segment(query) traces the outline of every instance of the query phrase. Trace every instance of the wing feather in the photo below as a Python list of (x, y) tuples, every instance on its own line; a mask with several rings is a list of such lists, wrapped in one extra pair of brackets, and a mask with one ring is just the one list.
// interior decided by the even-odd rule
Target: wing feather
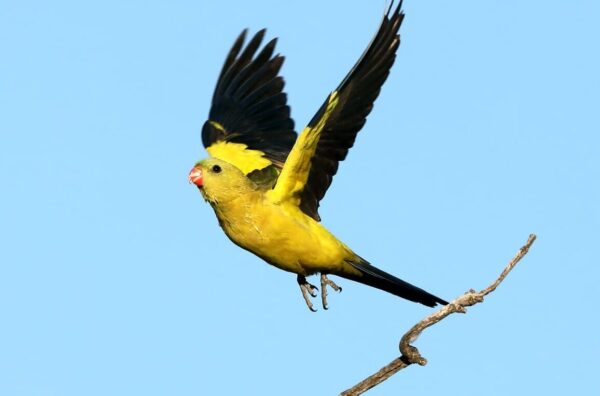
[(227, 56), (217, 82), (208, 119), (202, 128), (202, 141), (210, 155), (233, 164), (247, 174), (255, 170), (259, 170), (271, 165), (281, 168), (296, 138), (293, 122), (284, 89), (284, 81), (279, 72), (284, 61), (284, 57), (274, 54), (277, 39), (271, 40), (259, 51), (265, 33), (264, 29), (256, 33), (244, 48), (247, 33), (245, 29), (237, 38)]
[(297, 141), (289, 155), (272, 191), (268, 192), (270, 199), (276, 202), (288, 201), (298, 206), (311, 169), (311, 158), (313, 157), (318, 146), (320, 136), (329, 118), (338, 105), (338, 96), (335, 91), (328, 98), (313, 119), (300, 135)]
[(299, 204), (303, 212), (317, 220), (321, 220), (318, 213), (319, 202), (324, 196), (338, 168), (339, 162), (344, 160), (354, 143), (357, 134), (365, 124), (366, 120), (395, 60), (395, 55), (400, 43), (398, 32), (404, 16), (401, 10), (402, 0), (393, 10), (393, 1), (383, 18), (378, 31), (363, 54), (335, 91), (328, 97), (306, 128), (302, 132), (288, 157), (274, 190), (272, 196), (279, 200), (288, 198)]

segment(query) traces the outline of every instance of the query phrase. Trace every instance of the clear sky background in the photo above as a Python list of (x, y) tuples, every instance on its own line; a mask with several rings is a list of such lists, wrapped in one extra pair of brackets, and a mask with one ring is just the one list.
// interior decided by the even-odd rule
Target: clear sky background
[[(330, 311), (308, 312), (293, 275), (273, 268), (232, 244), (222, 233), (211, 209), (187, 181), (188, 170), (205, 153), (199, 140), (215, 81), (229, 47), (242, 29), (268, 28), (268, 37), (280, 36), (278, 50), (287, 56), (283, 71), (297, 129), (301, 128), (356, 61), (376, 30), (385, 6), (383, 1), (93, 1), (0, 1), (0, 394), (9, 396), (60, 395), (334, 395), (396, 358), (399, 336), (432, 310), (339, 278), (344, 292), (330, 295)], [(531, 251), (500, 288), (466, 315), (450, 317), (424, 334), (417, 343), (430, 365), (407, 369), (367, 394), (375, 396), (406, 393), (464, 395), (599, 394), (600, 329), (597, 320), (600, 230), (600, 6), (597, 1), (406, 1), (399, 56), (372, 114), (322, 203), (323, 223), (362, 256), (379, 267), (447, 299), (490, 283), (532, 232), (539, 236)]]

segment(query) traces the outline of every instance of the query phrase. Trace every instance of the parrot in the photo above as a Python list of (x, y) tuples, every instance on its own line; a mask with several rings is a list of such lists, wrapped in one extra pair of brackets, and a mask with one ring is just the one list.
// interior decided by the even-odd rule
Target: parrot
[(229, 51), (217, 80), (207, 120), (202, 127), (201, 138), (209, 156), (195, 163), (188, 176), (188, 181), (197, 187), (205, 201), (210, 204), (226, 236), (235, 244), (275, 267), (294, 274), (307, 307), (316, 312), (311, 298), (317, 298), (318, 287), (308, 282), (305, 277), (320, 274), (322, 308), (328, 309), (327, 287), (339, 292), (341, 288), (327, 276), (333, 275), (373, 287), (411, 301), (430, 307), (448, 304), (445, 300), (379, 269), (357, 254), (322, 225), (318, 207), (338, 169), (339, 162), (345, 159), (374, 104), (394, 62), (400, 43), (399, 29), (404, 17), (401, 0), (395, 8), (392, 2), (383, 17), (378, 30), (361, 57), (335, 90), (331, 92), (308, 124), (298, 136), (295, 132), (280, 71), (285, 57), (275, 53), (276, 37), (260, 48), (266, 29), (259, 30), (245, 45), (247, 29), (243, 30)]

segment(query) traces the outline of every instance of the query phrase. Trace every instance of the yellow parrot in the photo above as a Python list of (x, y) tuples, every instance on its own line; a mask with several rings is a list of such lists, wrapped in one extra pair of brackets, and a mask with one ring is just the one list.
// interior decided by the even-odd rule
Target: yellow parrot
[(189, 181), (197, 186), (205, 200), (211, 205), (225, 234), (238, 246), (253, 253), (275, 267), (297, 274), (297, 281), (309, 310), (315, 311), (310, 297), (316, 297), (318, 288), (307, 282), (306, 276), (320, 273), (322, 305), (327, 310), (327, 286), (337, 291), (342, 290), (326, 276), (332, 274), (377, 288), (406, 299), (432, 307), (447, 302), (375, 267), (355, 253), (325, 228), (320, 222), (318, 207), (338, 168), (338, 162), (344, 160), (375, 101), (394, 61), (400, 42), (398, 31), (404, 16), (400, 2), (396, 7), (390, 6), (375, 36), (359, 60), (335, 91), (330, 94), (316, 114), (297, 138), (284, 90), (284, 82), (279, 73), (284, 58), (278, 54), (273, 56), (276, 39), (271, 40), (257, 53), (265, 33), (264, 29), (258, 32), (244, 48), (246, 29), (237, 38), (226, 59), (216, 86), (208, 119), (202, 128), (202, 141), (211, 157), (196, 163), (189, 175)]

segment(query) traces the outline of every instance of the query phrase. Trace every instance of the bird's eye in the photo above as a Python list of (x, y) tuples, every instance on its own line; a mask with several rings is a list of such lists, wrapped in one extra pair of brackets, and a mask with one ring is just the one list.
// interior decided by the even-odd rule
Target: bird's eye
[(222, 169), (221, 168), (219, 165), (213, 165), (212, 170), (215, 173), (220, 173)]

